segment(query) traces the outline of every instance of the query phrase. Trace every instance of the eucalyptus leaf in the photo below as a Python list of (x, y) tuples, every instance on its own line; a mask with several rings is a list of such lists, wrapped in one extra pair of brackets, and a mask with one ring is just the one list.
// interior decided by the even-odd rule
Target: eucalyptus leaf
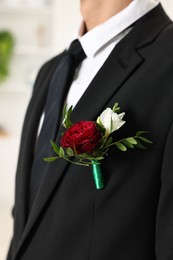
[(59, 149), (59, 155), (60, 157), (64, 157), (65, 153), (63, 148), (61, 146)]
[(147, 131), (138, 131), (136, 134), (136, 136), (141, 136), (139, 135), (150, 133)]
[(146, 138), (142, 137), (143, 136), (138, 136), (138, 140), (139, 139), (144, 142), (150, 144), (152, 144), (152, 142)]
[(106, 146), (108, 146), (113, 142), (113, 138), (111, 137), (109, 137), (106, 143)]
[(130, 143), (133, 144), (137, 144), (137, 141), (132, 137), (128, 137), (130, 138), (126, 138), (125, 140)]
[(81, 153), (83, 154), (78, 154), (78, 157), (81, 158), (87, 158), (88, 156), (88, 154), (86, 153)]
[(134, 147), (134, 145), (126, 140), (123, 140), (123, 144), (127, 147), (133, 149)]
[(74, 156), (74, 152), (73, 151), (70, 147), (66, 149), (67, 154), (70, 156)]
[(146, 147), (138, 140), (137, 139), (137, 144), (134, 146), (140, 149), (146, 149)]
[(52, 141), (50, 141), (50, 142), (55, 153), (59, 155), (59, 149), (57, 145)]
[(44, 158), (44, 161), (47, 162), (52, 162), (58, 159), (58, 157), (51, 157), (49, 158)]
[(116, 147), (120, 150), (124, 152), (128, 150), (127, 149), (125, 145), (120, 142), (116, 142), (118, 143), (115, 143)]
[(96, 157), (95, 160), (100, 161), (98, 160), (103, 160), (105, 158), (103, 157), (99, 156), (101, 157)]

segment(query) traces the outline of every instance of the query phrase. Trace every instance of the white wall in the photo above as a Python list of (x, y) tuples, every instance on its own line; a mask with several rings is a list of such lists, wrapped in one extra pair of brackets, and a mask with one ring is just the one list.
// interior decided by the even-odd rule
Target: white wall
[(71, 39), (73, 32), (77, 30), (76, 29), (80, 23), (81, 18), (79, 8), (79, 4), (80, 0), (65, 0), (57, 1), (55, 0), (55, 8), (54, 13), (55, 11), (54, 18), (54, 24), (53, 33), (54, 41), (53, 39), (54, 44), (53, 49), (54, 47), (54, 53), (57, 53), (57, 50), (62, 50), (68, 44)]
[(161, 2), (167, 12), (169, 16), (173, 19), (173, 0), (161, 0)]

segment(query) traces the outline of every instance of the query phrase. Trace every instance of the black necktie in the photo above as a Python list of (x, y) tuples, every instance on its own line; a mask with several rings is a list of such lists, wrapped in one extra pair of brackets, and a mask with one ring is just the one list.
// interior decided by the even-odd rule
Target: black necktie
[(86, 56), (79, 41), (73, 41), (68, 50), (65, 54), (57, 68), (53, 76), (51, 81), (47, 99), (45, 109), (45, 116), (42, 128), (39, 136), (34, 154), (34, 159), (31, 174), (30, 183), (29, 198), (28, 209), (28, 213), (30, 212), (32, 205), (43, 176), (46, 164), (43, 160), (44, 157), (49, 157), (51, 150), (50, 140), (54, 140), (56, 136), (58, 128), (60, 124), (63, 107), (66, 96), (73, 79), (75, 73), (75, 69)]

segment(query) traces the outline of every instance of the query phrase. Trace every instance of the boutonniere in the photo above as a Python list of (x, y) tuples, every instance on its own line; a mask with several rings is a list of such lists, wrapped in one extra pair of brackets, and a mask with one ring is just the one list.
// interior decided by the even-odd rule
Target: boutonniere
[(108, 156), (109, 148), (113, 146), (118, 149), (124, 152), (129, 149), (136, 148), (144, 149), (147, 147), (143, 144), (153, 144), (150, 140), (142, 135), (149, 133), (146, 131), (139, 131), (133, 136), (128, 137), (120, 140), (114, 140), (111, 134), (116, 131), (124, 125), (125, 121), (123, 120), (125, 113), (120, 113), (120, 108), (116, 102), (112, 109), (110, 108), (106, 108), (97, 119), (96, 121), (80, 121), (74, 124), (71, 121), (71, 114), (73, 110), (72, 106), (67, 110), (67, 104), (64, 108), (63, 113), (63, 125), (66, 130), (62, 135), (60, 147), (56, 146), (58, 145), (52, 141), (50, 141), (56, 156), (43, 159), (47, 162), (52, 162), (60, 158), (62, 158), (71, 163), (82, 166), (88, 166), (92, 167), (95, 184), (97, 189), (101, 189), (104, 188), (104, 180), (101, 171), (101, 161), (104, 160), (105, 156)]

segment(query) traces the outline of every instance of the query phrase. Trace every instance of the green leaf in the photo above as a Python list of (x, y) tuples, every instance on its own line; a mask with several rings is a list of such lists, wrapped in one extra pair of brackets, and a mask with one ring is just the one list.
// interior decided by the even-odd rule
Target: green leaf
[(127, 147), (133, 149), (134, 147), (135, 146), (126, 140), (123, 140), (123, 144)]
[(50, 141), (50, 142), (55, 153), (59, 155), (59, 149), (57, 145), (52, 141)]
[(128, 150), (127, 149), (126, 146), (119, 142), (118, 142), (114, 144), (116, 145), (116, 147), (120, 150), (124, 152)]
[(137, 144), (134, 146), (140, 149), (146, 149), (146, 147), (138, 140), (137, 139)]
[(103, 160), (105, 158), (103, 157), (100, 156), (100, 157), (93, 158), (98, 161), (100, 160)]
[(136, 143), (137, 145), (137, 141), (132, 137), (128, 137), (130, 138), (126, 138), (125, 140), (130, 143), (135, 145)]
[(114, 105), (112, 110), (116, 109), (118, 107), (118, 103), (117, 101)]
[(59, 155), (60, 157), (64, 157), (65, 153), (63, 148), (61, 146), (59, 149)]
[(111, 137), (109, 137), (106, 143), (106, 146), (110, 145), (113, 141), (113, 138)]
[(139, 136), (143, 134), (150, 133), (147, 131), (138, 131), (136, 134), (136, 136)]
[(63, 116), (64, 120), (63, 118), (63, 123), (62, 123), (64, 127), (68, 129), (69, 128), (72, 126), (71, 118), (71, 114), (73, 110), (73, 106), (69, 106), (71, 107), (67, 110), (67, 103), (64, 107), (63, 112)]
[(102, 136), (102, 138), (100, 142), (101, 144), (105, 144), (107, 140), (107, 138), (104, 134), (104, 136)]
[(73, 110), (73, 106), (70, 106), (70, 107), (67, 112), (67, 116), (69, 120), (71, 115), (71, 114)]
[(67, 110), (67, 104), (65, 104), (63, 108), (63, 118), (65, 119), (66, 118)]
[(83, 154), (78, 154), (78, 157), (81, 158), (85, 158), (89, 155), (86, 153), (81, 153)]
[(74, 156), (74, 152), (73, 151), (70, 147), (66, 149), (67, 154), (70, 156)]
[(118, 113), (120, 112), (120, 108), (119, 107), (115, 109), (114, 112), (115, 113), (119, 114)]
[(118, 113), (120, 110), (119, 104), (117, 103), (115, 103), (112, 110), (114, 111), (112, 112)]
[(138, 136), (138, 140), (139, 139), (144, 142), (150, 144), (152, 144), (152, 141), (148, 140), (148, 139), (141, 136)]
[(44, 161), (48, 162), (52, 162), (58, 159), (58, 157), (50, 157), (48, 158), (44, 158)]

